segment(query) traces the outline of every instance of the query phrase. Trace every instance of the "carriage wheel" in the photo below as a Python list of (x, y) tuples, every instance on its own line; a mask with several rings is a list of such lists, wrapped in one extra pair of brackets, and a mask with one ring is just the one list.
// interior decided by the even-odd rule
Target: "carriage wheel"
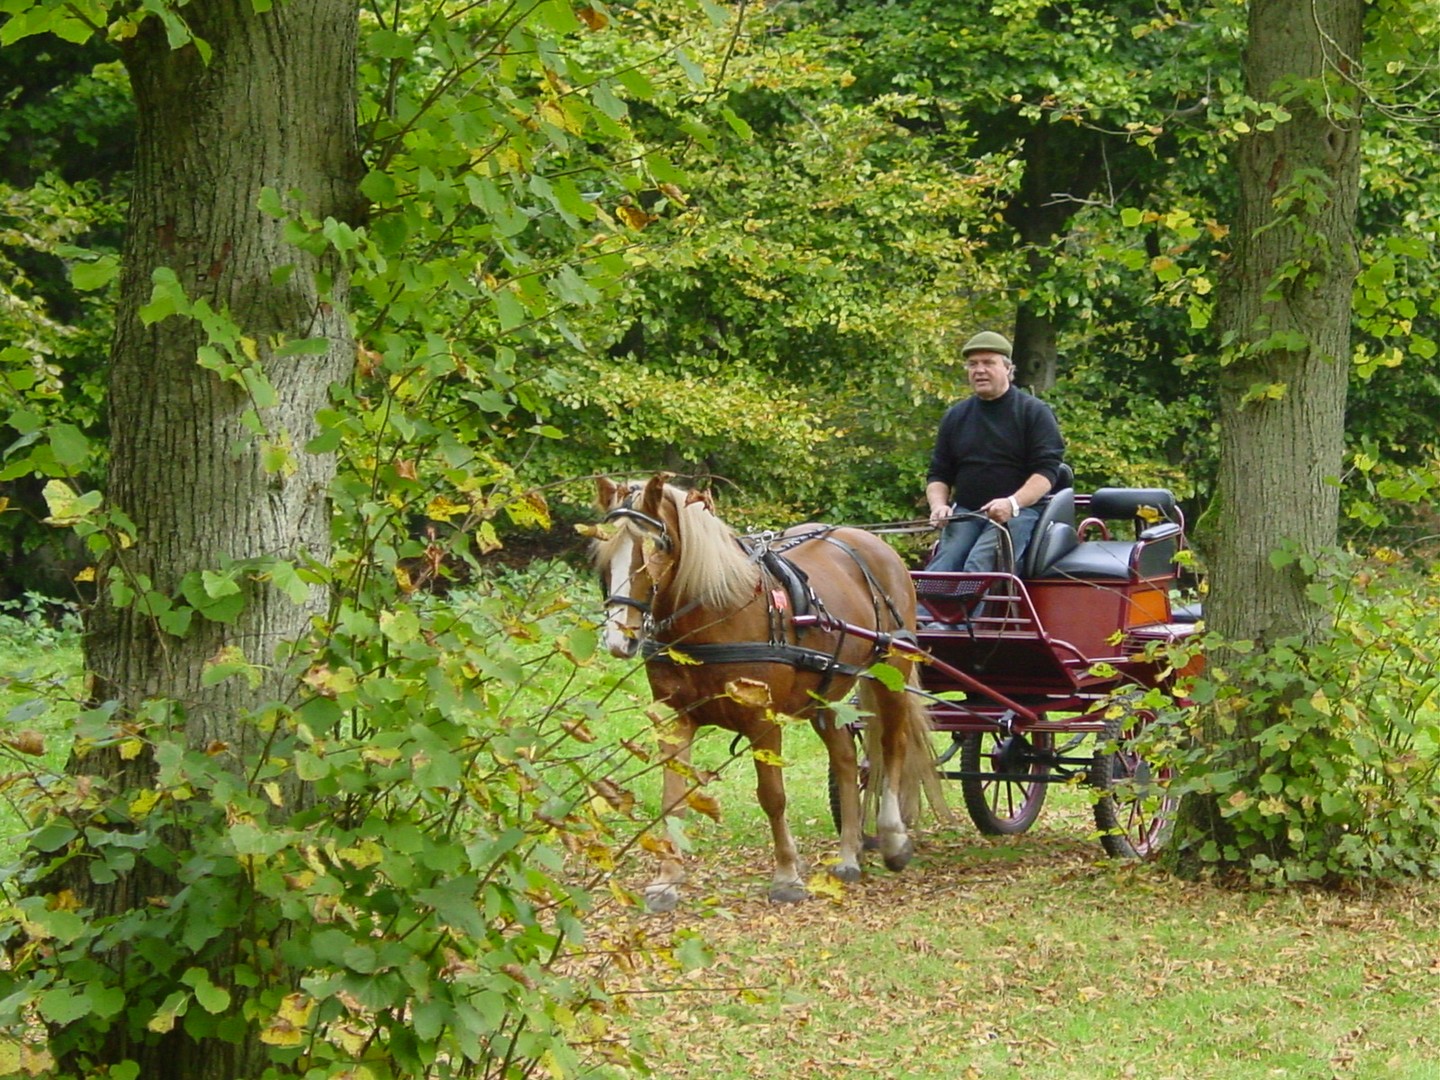
[(1100, 793), (1093, 810), (1104, 850), (1112, 857), (1145, 860), (1154, 856), (1168, 843), (1179, 799), (1169, 792), (1169, 783), (1174, 777), (1173, 766), (1146, 760), (1129, 739), (1153, 714), (1138, 712), (1126, 718), (1108, 721), (1099, 741), (1091, 769), (1090, 782)]
[(962, 778), (961, 787), (967, 811), (978, 830), (984, 835), (1016, 835), (1027, 831), (1038, 817), (1043, 806), (1048, 786), (1044, 778), (1049, 772), (1050, 753), (1053, 749), (1053, 736), (1048, 732), (1035, 732), (1028, 736), (1016, 734), (1005, 736), (998, 732), (967, 734), (961, 742), (961, 771), (965, 773), (986, 772), (1012, 775), (1027, 774), (1038, 778), (1032, 781), (1003, 779)]

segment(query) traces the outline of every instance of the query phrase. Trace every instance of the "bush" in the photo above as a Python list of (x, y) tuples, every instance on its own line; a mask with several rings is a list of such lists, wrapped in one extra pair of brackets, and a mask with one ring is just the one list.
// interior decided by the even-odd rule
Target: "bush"
[[(332, 630), (307, 658), (308, 700), (271, 706), (252, 718), (264, 750), (235, 766), (230, 748), (186, 746), (171, 702), (119, 725), (110, 705), (88, 709), (73, 725), (78, 753), (155, 762), (131, 784), (112, 771), (79, 769), (11, 793), (27, 808), (29, 857), (8, 868), (3, 939), (12, 961), (0, 974), (0, 1071), (16, 1075), (87, 1075), (103, 1061), (111, 1078), (136, 1075), (120, 1050), (182, 1032), (191, 1040), (235, 1047), (256, 1029), (269, 1057), (251, 1076), (486, 1077), (574, 1074), (614, 1056), (636, 1065), (609, 1027), (609, 1003), (600, 982), (564, 964), (586, 944), (583, 920), (596, 902), (595, 885), (638, 827), (614, 811), (624, 789), (605, 775), (617, 762), (589, 747), (588, 726), (622, 689), (597, 661), (595, 628), (570, 609), (575, 575), (551, 565), (544, 575), (507, 573), (441, 599), (420, 593), (379, 612), (342, 604)], [(94, 880), (180, 878), (182, 890), (120, 913), (80, 909), (58, 882), (78, 870)], [(35, 1048), (40, 1024), (48, 1031), (49, 1053)], [(221, 664), (212, 676), (246, 678)]]
[[(1221, 816), (1214, 828), (1178, 838), (1205, 863), (1245, 864), (1257, 880), (1277, 884), (1300, 881), (1334, 884), (1348, 880), (1435, 875), (1440, 869), (1440, 793), (1435, 780), (1440, 757), (1440, 650), (1440, 610), (1434, 603), (1436, 581), (1405, 570), (1386, 552), (1367, 559), (1336, 554), (1312, 570), (1311, 596), (1333, 617), (1328, 628), (1304, 640), (1287, 640), (1257, 654), (1236, 643), (1206, 641), (1207, 672), (1190, 687), (1196, 710), (1173, 711), (1168, 737), (1183, 747), (1181, 790), (1212, 798)], [(1256, 735), (1244, 735), (1257, 715), (1267, 719)]]

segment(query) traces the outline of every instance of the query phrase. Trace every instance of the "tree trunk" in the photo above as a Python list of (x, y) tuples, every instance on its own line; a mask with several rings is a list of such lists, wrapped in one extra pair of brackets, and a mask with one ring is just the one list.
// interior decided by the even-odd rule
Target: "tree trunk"
[[(1336, 542), (1339, 492), (1333, 482), (1342, 469), (1352, 287), (1357, 268), (1353, 233), (1359, 189), (1360, 129), (1355, 81), (1362, 40), (1363, 0), (1251, 0), (1245, 67), (1247, 93), (1258, 102), (1281, 101), (1292, 118), (1269, 127), (1261, 113), (1237, 145), (1234, 161), (1241, 195), (1232, 234), (1233, 259), (1219, 296), (1219, 319), (1229, 345), (1221, 382), (1221, 453), (1215, 500), (1195, 536), (1211, 571), (1206, 623), (1225, 640), (1252, 640), (1263, 646), (1322, 627), (1326, 614), (1305, 596), (1305, 580), (1297, 565), (1276, 571), (1269, 557), (1288, 542), (1311, 554)], [(1183, 818), (1213, 834), (1220, 817), (1213, 797), (1188, 799)], [(1264, 729), (1272, 718), (1253, 714), (1241, 717), (1237, 742)], [(1225, 736), (1213, 729), (1204, 735), (1213, 746)]]
[[(1043, 122), (1028, 130), (1023, 142), (1024, 171), (1020, 190), (1004, 211), (1007, 222), (1015, 229), (1026, 254), (1029, 286), (1044, 282), (1053, 274), (1052, 254), (1077, 208), (1103, 180), (1101, 141), (1094, 133), (1065, 131)], [(1014, 341), (1015, 383), (1041, 393), (1054, 388), (1058, 373), (1057, 321), (1049, 303), (1024, 299), (1024, 290), (1017, 308)]]
[[(1057, 381), (1058, 359), (1057, 329), (1053, 318), (1048, 311), (1038, 309), (1022, 302), (1017, 311), (1014, 346), (1015, 382), (1041, 395), (1055, 387)], [(1028, 260), (1033, 267), (1045, 260), (1032, 250)]]
[[(180, 10), (195, 36), (213, 50), (207, 64), (194, 43), (172, 49), (157, 18), (147, 18), (123, 50), (137, 105), (138, 147), (110, 383), (111, 455), (106, 505), (134, 521), (134, 544), (114, 552), (102, 570), (102, 596), (87, 620), (85, 654), (93, 699), (119, 701), (121, 718), (136, 718), (146, 702), (164, 702), (172, 736), (240, 768), (264, 735), (246, 716), (263, 703), (292, 698), (298, 682), (285, 657), (285, 644), (302, 639), (328, 599), (317, 587), (299, 604), (251, 572), (237, 575), (244, 606), (226, 623), (195, 615), (183, 637), (165, 633), (154, 618), (112, 588), (120, 580), (143, 596), (146, 587), (181, 604), (186, 575), (221, 570), (235, 561), (329, 555), (328, 491), (334, 458), (305, 452), (330, 385), (346, 376), (354, 357), (344, 268), (337, 259), (304, 253), (283, 239), (285, 223), (257, 209), (263, 187), (319, 220), (355, 218), (360, 167), (354, 115), (358, 10), (355, 0), (294, 0), (259, 14), (249, 0), (201, 0)], [(109, 1060), (134, 1059), (146, 1078), (195, 1080), (260, 1075), (261, 1044), (190, 1040), (181, 1026), (146, 1044), (131, 1044), (122, 1024), (113, 1029)], [(178, 314), (146, 324), (155, 269), (172, 270), (188, 298), (228, 317), (249, 342), (236, 348), (273, 386), (276, 404), (260, 408), (242, 387), (196, 362), (211, 337), (200, 321)], [(70, 885), (97, 917), (118, 914), (179, 893), (181, 884), (138, 860), (136, 871), (101, 886), (80, 875)], [(118, 790), (148, 775), (154, 763), (95, 752), (74, 759), (71, 771), (96, 776)], [(207, 660), (238, 650), (259, 669), (258, 683), (235, 677), (207, 687), (202, 680)], [(323, 339), (322, 351), (277, 357), (284, 341)], [(244, 992), (231, 987), (238, 1017)], [(273, 448), (290, 448), (282, 463)]]

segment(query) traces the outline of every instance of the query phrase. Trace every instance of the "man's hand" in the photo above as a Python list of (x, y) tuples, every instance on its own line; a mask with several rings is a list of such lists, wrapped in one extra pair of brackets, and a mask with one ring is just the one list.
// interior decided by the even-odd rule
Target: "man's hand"
[(998, 524), (1005, 524), (1013, 518), (1011, 499), (1006, 497), (991, 500), (981, 508), (981, 512)]

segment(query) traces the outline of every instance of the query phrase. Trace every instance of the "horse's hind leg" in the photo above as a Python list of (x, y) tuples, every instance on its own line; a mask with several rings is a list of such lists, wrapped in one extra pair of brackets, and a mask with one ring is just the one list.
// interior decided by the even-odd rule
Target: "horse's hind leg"
[[(875, 717), (866, 729), (872, 751), (871, 776), (882, 784), (877, 812), (877, 842), (886, 867), (893, 871), (903, 870), (912, 859), (914, 848), (907, 830), (907, 818), (914, 816), (914, 796), (906, 762), (910, 739), (907, 721), (909, 704), (903, 695), (867, 682), (862, 688), (862, 705), (868, 705)], [(873, 731), (878, 729), (878, 740)]]
[(808, 899), (809, 893), (802, 879), (798, 852), (786, 818), (786, 796), (781, 766), (772, 763), (779, 758), (782, 745), (781, 729), (773, 723), (763, 737), (751, 739), (752, 752), (756, 752), (755, 765), (757, 784), (757, 798), (769, 821), (773, 838), (775, 864), (769, 896), (772, 902), (795, 902)]
[[(690, 752), (697, 726), (685, 716), (677, 716), (668, 722), (668, 729), (660, 733), (659, 744), (664, 758), (661, 823), (666, 825), (671, 817), (683, 815), (688, 794), (695, 786), (694, 774), (690, 767)], [(663, 840), (663, 851), (656, 877), (642, 890), (646, 907), (650, 913), (662, 913), (674, 910), (680, 899), (680, 888), (686, 877), (680, 852), (674, 847), (667, 827)]]

